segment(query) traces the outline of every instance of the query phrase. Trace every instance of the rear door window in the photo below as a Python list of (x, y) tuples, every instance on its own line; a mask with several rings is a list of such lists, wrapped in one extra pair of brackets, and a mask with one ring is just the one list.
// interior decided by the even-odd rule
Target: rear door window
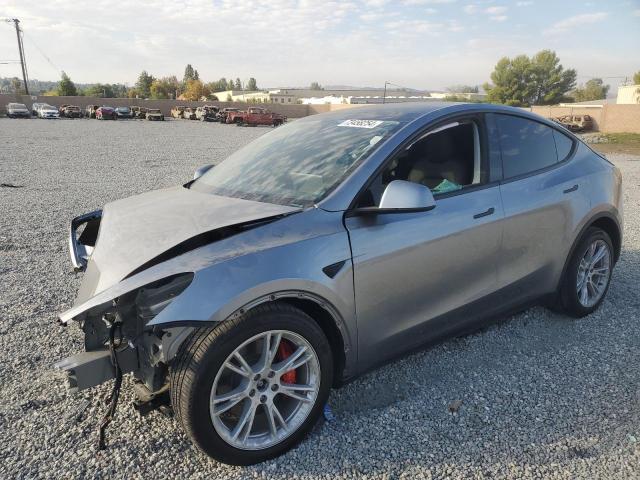
[(499, 134), (502, 156), (504, 178), (508, 179), (528, 174), (555, 164), (559, 162), (554, 137), (553, 129), (541, 123), (516, 116), (498, 114), (495, 116)]
[(554, 129), (553, 134), (556, 146), (558, 161), (562, 162), (568, 158), (571, 153), (574, 143), (574, 141), (566, 135)]

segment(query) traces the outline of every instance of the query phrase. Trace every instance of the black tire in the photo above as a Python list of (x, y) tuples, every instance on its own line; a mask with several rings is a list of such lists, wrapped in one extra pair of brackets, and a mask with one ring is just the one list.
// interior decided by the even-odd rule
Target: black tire
[[(218, 324), (211, 328), (199, 328), (185, 341), (171, 366), (170, 379), (171, 402), (177, 419), (194, 443), (206, 454), (221, 462), (234, 465), (251, 465), (279, 456), (298, 444), (314, 426), (321, 414), (330, 392), (333, 378), (333, 360), (330, 346), (323, 332), (316, 322), (303, 311), (288, 305), (271, 303), (258, 306), (241, 316)], [(268, 330), (288, 330), (303, 336), (313, 347), (317, 355), (321, 370), (319, 391), (315, 402), (306, 419), (295, 432), (274, 446), (261, 450), (241, 450), (225, 442), (216, 431), (211, 420), (209, 409), (210, 392), (217, 373), (225, 360), (238, 346), (252, 337)]]
[[(609, 236), (604, 230), (594, 227), (590, 227), (580, 240), (573, 252), (569, 260), (561, 283), (559, 295), (559, 307), (565, 313), (576, 318), (581, 318), (595, 311), (600, 305), (606, 296), (610, 285), (611, 276), (614, 265), (614, 251), (612, 242)], [(605, 289), (599, 300), (594, 305), (587, 307), (582, 304), (579, 299), (576, 287), (579, 267), (580, 262), (589, 246), (596, 240), (601, 240), (605, 242), (609, 248), (610, 260), (610, 266)]]

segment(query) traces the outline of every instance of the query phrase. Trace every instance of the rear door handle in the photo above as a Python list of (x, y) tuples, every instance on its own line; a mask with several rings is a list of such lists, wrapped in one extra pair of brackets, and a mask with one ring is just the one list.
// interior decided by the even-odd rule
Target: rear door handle
[(578, 184), (575, 185), (569, 188), (564, 190), (563, 193), (566, 194), (573, 192), (578, 190), (579, 186)]
[(492, 207), (481, 213), (476, 214), (472, 217), (475, 219), (478, 219), (487, 216), (492, 215), (495, 211), (494, 207)]

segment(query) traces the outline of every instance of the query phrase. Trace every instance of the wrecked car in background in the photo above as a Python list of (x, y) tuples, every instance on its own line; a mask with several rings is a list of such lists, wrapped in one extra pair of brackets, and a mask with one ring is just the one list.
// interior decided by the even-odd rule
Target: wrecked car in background
[(115, 378), (111, 400), (99, 432), (102, 447), (105, 428), (114, 416), (123, 374), (132, 373), (139, 411), (170, 407), (189, 437), (201, 450), (220, 461), (240, 465), (253, 464), (280, 455), (301, 441), (320, 416), (332, 388), (421, 345), (481, 328), (490, 318), (539, 301), (549, 302), (575, 318), (594, 312), (605, 297), (622, 244), (622, 188), (620, 171), (569, 132), (550, 121), (521, 109), (491, 105), (434, 102), (368, 106), (306, 117), (263, 135), (214, 167), (202, 166), (186, 184), (115, 201), (72, 220), (68, 242), (74, 268), (85, 273), (74, 305), (58, 317), (63, 324), (73, 323), (84, 331), (86, 351), (60, 361), (57, 366), (67, 372), (71, 390), (79, 391)]
[(590, 115), (567, 115), (559, 117), (553, 118), (552, 120), (573, 132), (584, 132), (589, 131), (593, 129), (593, 121)]
[(206, 106), (197, 107), (195, 113), (198, 120), (207, 122), (212, 121), (218, 121), (217, 112), (218, 114), (219, 109), (218, 107), (209, 105), (204, 105)]
[(220, 110), (216, 115), (217, 118), (220, 123), (226, 123), (227, 118), (229, 114), (236, 112), (240, 112), (240, 109), (231, 107), (225, 107)]
[(31, 118), (31, 113), (25, 104), (17, 103), (8, 103), (6, 106), (6, 113), (7, 117), (12, 118)]
[(70, 118), (82, 118), (83, 116), (82, 110), (79, 106), (71, 105), (64, 105), (59, 108), (59, 112), (61, 117)]
[(267, 125), (276, 127), (281, 125), (286, 121), (286, 117), (282, 115), (268, 111), (269, 110), (259, 107), (251, 107), (244, 111), (229, 112), (226, 117), (226, 123), (230, 124), (234, 124), (242, 126), (248, 126)]
[(164, 115), (162, 114), (160, 109), (148, 109), (146, 115), (146, 120), (153, 121), (164, 121), (165, 119)]
[(117, 120), (118, 116), (114, 108), (109, 106), (102, 106), (95, 110), (95, 118), (99, 120)]
[(185, 107), (182, 113), (182, 118), (189, 120), (195, 120), (196, 116), (195, 109), (194, 109), (190, 107)]
[(171, 109), (170, 113), (172, 117), (177, 119), (179, 118), (183, 118), (183, 113), (186, 107), (184, 106), (175, 106)]
[(57, 108), (48, 104), (39, 104), (37, 111), (37, 115), (39, 118), (50, 119), (56, 119), (60, 117), (60, 115)]
[(96, 118), (96, 112), (99, 107), (100, 109), (100, 105), (88, 105), (85, 109), (85, 117), (90, 118)]
[(128, 119), (133, 118), (133, 114), (132, 110), (128, 107), (124, 106), (125, 107), (117, 107), (115, 108), (115, 112), (118, 118), (121, 119)]

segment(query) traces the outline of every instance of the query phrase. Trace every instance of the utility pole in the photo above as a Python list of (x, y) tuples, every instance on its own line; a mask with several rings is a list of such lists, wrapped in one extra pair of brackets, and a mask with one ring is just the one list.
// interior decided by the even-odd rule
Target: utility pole
[(12, 19), (13, 23), (14, 21), (16, 31), (18, 44), (20, 60), (25, 91), (28, 96), (29, 92), (27, 78), (27, 74), (24, 56), (24, 50), (22, 41), (21, 32), (19, 25), (20, 21), (17, 19)]
[(386, 98), (386, 94), (387, 84), (389, 84), (389, 82), (387, 81), (385, 81), (384, 88), (383, 100), (382, 103), (385, 104)]

